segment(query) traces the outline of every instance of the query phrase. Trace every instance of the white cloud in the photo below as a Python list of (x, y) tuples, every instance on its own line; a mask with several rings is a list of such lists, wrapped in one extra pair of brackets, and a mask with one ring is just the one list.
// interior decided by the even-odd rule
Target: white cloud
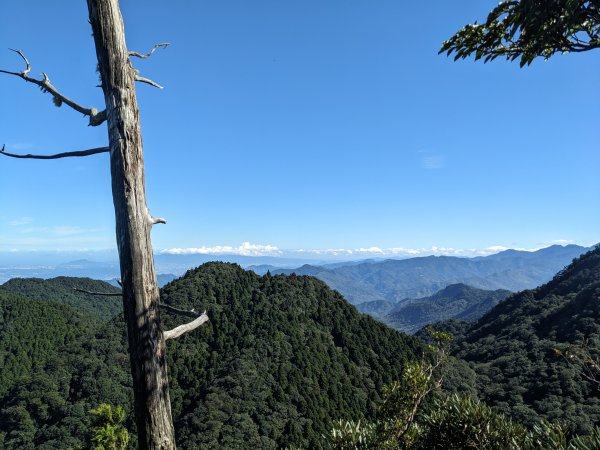
[(427, 170), (435, 170), (442, 169), (445, 165), (445, 160), (444, 156), (434, 152), (426, 150), (418, 150), (417, 153), (420, 154), (420, 161), (421, 167)]
[(385, 254), (384, 250), (378, 247), (372, 246), (373, 247), (365, 248), (361, 248), (354, 250), (358, 253), (365, 254)]
[[(5, 246), (10, 246), (11, 250), (30, 250), (34, 249), (73, 250), (79, 250), (83, 245), (88, 246), (94, 244), (101, 244), (100, 248), (106, 248), (114, 245), (114, 238), (102, 236), (48, 236), (44, 237), (36, 237), (6, 238), (0, 242), (0, 249)], [(26, 249), (20, 248), (15, 248), (15, 246), (26, 247)]]
[(101, 229), (89, 229), (73, 226), (62, 225), (60, 226), (31, 226), (22, 228), (18, 230), (18, 233), (23, 234), (42, 234), (46, 237), (59, 237), (80, 236), (78, 235), (97, 233), (95, 232), (105, 231)]
[(162, 250), (161, 253), (166, 254), (176, 254), (180, 255), (201, 254), (215, 255), (232, 254), (246, 256), (280, 256), (283, 252), (277, 247), (269, 244), (265, 245), (259, 244), (253, 244), (249, 242), (244, 242), (237, 247), (229, 246), (215, 246), (209, 247), (205, 246), (193, 248), (175, 248)]
[(435, 170), (440, 169), (444, 167), (445, 163), (444, 157), (440, 155), (428, 155), (430, 156), (425, 156), (421, 158), (421, 166), (425, 169), (431, 170)]
[(99, 231), (95, 229), (85, 229), (80, 227), (72, 226), (56, 226), (51, 228), (54, 235), (61, 236), (68, 236), (79, 235)]
[(31, 217), (22, 217), (13, 220), (9, 222), (10, 227), (11, 226), (18, 227), (30, 224), (34, 221)]
[(508, 247), (500, 245), (491, 246), (483, 249), (474, 249), (470, 250), (471, 254), (482, 256), (486, 256), (508, 250), (510, 249), (518, 251), (530, 252), (534, 252), (546, 247), (552, 244), (548, 244), (546, 245), (537, 246), (532, 248), (516, 247)]
[(367, 256), (388, 257), (409, 257), (433, 255), (443, 255), (466, 256), (472, 252), (467, 250), (433, 246), (429, 248), (411, 248), (399, 247), (383, 248), (375, 246), (370, 247), (365, 247), (349, 249), (340, 248), (330, 249), (309, 249), (291, 250), (287, 252), (307, 255), (324, 256), (352, 256), (363, 257)]
[(550, 245), (563, 245), (574, 244), (575, 242), (575, 240), (569, 239), (559, 239), (555, 240), (549, 242)]
[(302, 254), (325, 255), (337, 256), (350, 255), (354, 254), (354, 251), (351, 249), (347, 249), (340, 248), (336, 249), (300, 249), (295, 251), (293, 250), (290, 252)]
[(419, 255), (422, 251), (423, 249), (406, 248), (400, 247), (395, 247), (393, 248), (386, 249), (392, 254), (395, 255)]
[[(332, 258), (339, 260), (370, 258), (412, 258), (420, 256), (456, 256), (463, 257), (488, 256), (510, 249), (504, 245), (493, 245), (483, 248), (459, 248), (434, 246), (430, 247), (381, 247), (375, 246), (352, 248), (296, 249), (288, 249), (282, 250), (273, 245), (252, 244), (247, 241), (236, 247), (227, 245), (222, 246), (175, 248), (162, 250), (161, 253), (177, 255), (192, 255), (196, 254), (207, 255), (227, 255), (260, 256), (276, 256), (304, 258), (321, 258), (325, 259)], [(553, 244), (548, 244), (533, 248), (512, 248), (515, 250), (532, 252)], [(565, 241), (553, 241), (553, 243), (568, 243)]]
[(14, 228), (11, 232), (5, 233), (0, 241), (0, 250), (5, 251), (9, 249), (12, 250), (24, 251), (48, 249), (75, 250), (89, 246), (105, 248), (114, 245), (114, 235), (101, 228), (85, 228), (67, 225), (59, 225), (51, 226), (37, 225), (34, 220), (28, 217), (13, 219), (10, 223)]
[(486, 249), (482, 250), (487, 253), (496, 253), (507, 250), (509, 248), (501, 245), (496, 245), (494, 246), (487, 247)]
[[(438, 246), (414, 248), (400, 247), (392, 247), (386, 248), (374, 246), (348, 249), (341, 248), (329, 249), (312, 249), (286, 250), (284, 253), (291, 256), (295, 255), (308, 256), (336, 257), (344, 259), (348, 257), (354, 257), (358, 259), (366, 257), (378, 257), (388, 258), (430, 256), (430, 255), (441, 256), (473, 257), (478, 256), (486, 256), (498, 253), (511, 248), (503, 245), (493, 245), (485, 248), (473, 248), (465, 249), (449, 247), (438, 247)], [(551, 243), (545, 245), (533, 248), (512, 248), (515, 250), (532, 252), (553, 244)], [(554, 244), (567, 242), (552, 241)]]

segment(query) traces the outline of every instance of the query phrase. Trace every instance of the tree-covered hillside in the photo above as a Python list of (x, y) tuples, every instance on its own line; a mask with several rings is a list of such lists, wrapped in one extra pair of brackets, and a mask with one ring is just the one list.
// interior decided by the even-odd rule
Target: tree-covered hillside
[(103, 401), (118, 404), (131, 404), (130, 377), (125, 344), (115, 323), (103, 324), (90, 315), (63, 304), (29, 299), (0, 290), (0, 448), (29, 450), (77, 448), (83, 444), (90, 424), (88, 411)]
[(209, 311), (210, 323), (195, 333), (169, 344), (171, 376), (173, 380), (172, 398), (179, 440), (191, 448), (280, 448), (292, 444), (308, 448), (318, 448), (322, 444), (321, 435), (329, 431), (331, 418), (372, 416), (383, 384), (398, 378), (405, 362), (419, 353), (420, 348), (415, 340), (390, 329), (370, 318), (360, 314), (337, 293), (331, 290), (322, 282), (310, 277), (257, 275), (230, 264), (210, 263), (189, 272), (182, 278), (167, 285), (162, 292), (163, 301), (177, 306)]
[(0, 289), (37, 300), (58, 302), (68, 305), (102, 319), (110, 319), (121, 313), (123, 309), (121, 297), (111, 297), (91, 295), (75, 291), (75, 288), (91, 292), (118, 293), (119, 289), (105, 282), (88, 278), (78, 278), (62, 276), (50, 279), (30, 278), (14, 278), (1, 285)]
[(474, 288), (463, 284), (453, 284), (429, 297), (406, 300), (397, 305), (391, 312), (383, 317), (382, 321), (394, 328), (409, 333), (414, 333), (427, 324), (450, 319), (472, 321), (478, 319), (512, 292), (505, 290), (499, 290), (491, 291)]
[(600, 385), (584, 376), (582, 366), (558, 355), (554, 350), (576, 345), (584, 345), (596, 356), (600, 350), (600, 247), (579, 258), (563, 270), (550, 282), (536, 289), (515, 294), (499, 304), (468, 330), (465, 337), (457, 342), (454, 354), (470, 363), (477, 374), (477, 390), (484, 401), (521, 422), (530, 424), (541, 417), (554, 421), (561, 420), (566, 421), (572, 429), (580, 433), (589, 432), (593, 424), (600, 423)]
[[(399, 378), (406, 361), (421, 355), (422, 347), (417, 340), (392, 330), (357, 311), (323, 283), (310, 277), (260, 276), (231, 264), (211, 263), (189, 272), (182, 278), (167, 285), (162, 292), (162, 301), (176, 306), (208, 311), (210, 322), (193, 333), (167, 343), (174, 419), (180, 448), (278, 448), (292, 445), (307, 448), (320, 448), (333, 420), (339, 417), (372, 418), (382, 385)], [(4, 378), (0, 389), (0, 448), (55, 449), (83, 445), (89, 425), (88, 411), (104, 402), (123, 405), (128, 413), (127, 426), (132, 430), (131, 385), (124, 334), (125, 328), (120, 317), (104, 323), (68, 306), (19, 298), (7, 293), (1, 293), (3, 318), (0, 336), (2, 373), (13, 374)], [(18, 342), (20, 354), (31, 359), (16, 370), (4, 370)], [(184, 319), (163, 314), (164, 328), (170, 328)]]

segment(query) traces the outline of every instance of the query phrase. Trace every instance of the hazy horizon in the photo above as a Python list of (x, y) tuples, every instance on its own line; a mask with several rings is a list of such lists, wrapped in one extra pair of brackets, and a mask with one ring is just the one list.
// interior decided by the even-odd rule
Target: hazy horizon
[[(576, 245), (583, 248), (590, 248), (597, 243), (586, 244), (567, 242), (552, 242), (532, 248), (513, 248), (501, 246), (495, 246), (482, 249), (458, 249), (438, 247), (424, 248), (399, 248), (383, 249), (374, 247), (353, 249), (295, 249), (280, 249), (276, 247), (252, 244), (246, 242), (237, 247), (223, 246), (217, 248), (175, 249), (167, 249), (154, 252), (155, 256), (194, 256), (218, 259), (246, 258), (250, 261), (256, 259), (259, 264), (261, 260), (282, 261), (282, 266), (295, 262), (306, 262), (312, 264), (325, 264), (333, 262), (348, 262), (368, 260), (405, 259), (416, 257), (437, 256), (450, 256), (471, 258), (489, 256), (510, 250), (533, 252), (557, 245), (562, 246)], [(0, 268), (14, 266), (19, 264), (42, 265), (46, 264), (51, 265), (67, 264), (74, 261), (85, 260), (102, 263), (113, 263), (118, 260), (117, 249), (90, 250), (82, 249), (77, 251), (59, 251), (33, 250), (0, 252)]]

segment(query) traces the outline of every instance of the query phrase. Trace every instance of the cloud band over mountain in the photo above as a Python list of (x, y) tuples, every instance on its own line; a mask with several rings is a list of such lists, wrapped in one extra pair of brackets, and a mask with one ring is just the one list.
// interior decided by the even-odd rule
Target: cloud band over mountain
[[(435, 255), (474, 257), (479, 256), (486, 256), (504, 251), (512, 247), (501, 245), (495, 245), (484, 248), (472, 248), (466, 249), (434, 246), (430, 247), (380, 247), (376, 246), (353, 248), (300, 249), (280, 249), (277, 245), (267, 244), (259, 244), (244, 242), (238, 246), (224, 245), (192, 247), (180, 247), (161, 250), (160, 254), (185, 255), (201, 254), (206, 255), (227, 255), (285, 257), (293, 257), (302, 258), (313, 257), (342, 259), (383, 258), (396, 258)], [(571, 241), (559, 240), (551, 243), (545, 243), (533, 248), (515, 248), (515, 250), (530, 251), (535, 251), (556, 243), (564, 244)]]

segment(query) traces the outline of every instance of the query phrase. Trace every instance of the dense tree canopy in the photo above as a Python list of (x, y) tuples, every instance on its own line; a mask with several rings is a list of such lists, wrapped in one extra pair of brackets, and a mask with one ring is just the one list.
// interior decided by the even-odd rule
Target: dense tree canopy
[[(44, 300), (33, 300), (0, 290), (0, 430), (0, 448), (15, 449), (53, 449), (78, 448), (85, 442), (91, 425), (89, 411), (103, 402), (130, 406), (132, 401), (131, 385), (125, 339), (122, 334), (122, 321), (103, 323), (91, 315), (66, 305)], [(133, 429), (133, 424), (129, 421), (128, 428)], [(127, 420), (134, 418), (131, 412)]]
[[(163, 289), (162, 302), (181, 307), (208, 311), (211, 321), (198, 331), (171, 342), (168, 351), (175, 428), (182, 448), (320, 448), (333, 419), (344, 416), (352, 419), (373, 418), (383, 385), (399, 378), (407, 361), (420, 357), (423, 347), (418, 340), (395, 331), (369, 317), (360, 314), (336, 292), (331, 290), (322, 282), (310, 277), (257, 275), (235, 265), (211, 263), (189, 272)], [(89, 411), (104, 403), (122, 406), (126, 412), (125, 425), (133, 436), (129, 446), (135, 446), (131, 387), (125, 333), (121, 315), (108, 322), (98, 319), (98, 311), (58, 304), (41, 295), (35, 301), (0, 290), (0, 405), (0, 448), (39, 449), (76, 448), (85, 443), (92, 425)], [(47, 292), (43, 284), (22, 282), (12, 287), (39, 294)], [(169, 328), (185, 319), (164, 314), (163, 320)], [(78, 280), (64, 279), (60, 285), (68, 285)]]
[(485, 62), (501, 56), (511, 60), (520, 59), (520, 67), (530, 64), (537, 56), (548, 58), (556, 53), (582, 52), (600, 47), (600, 2), (579, 0), (510, 0), (500, 2), (490, 13), (484, 23), (468, 24), (443, 44), (440, 53), (455, 54), (455, 59), (464, 58), (474, 55), (476, 60), (483, 57)]
[(375, 422), (341, 420), (335, 423), (329, 438), (332, 450), (463, 450), (470, 449), (503, 450), (591, 450), (600, 448), (600, 428), (594, 428), (587, 436), (573, 436), (568, 433), (568, 428), (561, 422), (550, 423), (543, 420), (528, 428), (504, 415), (467, 393), (450, 395), (440, 390), (449, 368), (446, 350), (452, 336), (428, 326), (427, 333), (430, 343), (430, 358), (407, 364), (400, 380), (384, 387), (383, 398)]
[[(383, 386), (403, 377), (407, 363), (423, 354), (421, 344), (359, 313), (339, 295), (311, 276), (259, 276), (230, 264), (211, 263), (194, 270), (163, 288), (161, 302), (185, 308), (207, 309), (212, 321), (205, 327), (174, 342), (168, 348), (175, 426), (182, 448), (321, 448), (336, 417), (363, 424), (377, 420)], [(583, 256), (543, 287), (509, 297), (474, 325), (453, 321), (445, 328), (457, 337), (454, 353), (468, 362), (452, 359), (444, 377), (446, 389), (456, 393), (460, 412), (472, 411), (478, 428), (481, 423), (513, 423), (497, 417), (498, 412), (531, 429), (542, 418), (564, 422), (572, 432), (588, 434), (600, 423), (600, 394), (598, 384), (585, 378), (577, 365), (569, 364), (552, 350), (587, 340), (592, 349), (600, 348), (600, 249)], [(122, 316), (103, 322), (97, 312), (56, 303), (49, 298), (30, 299), (0, 290), (0, 444), (0, 448), (38, 449), (76, 448), (86, 442), (92, 425), (89, 412), (103, 403), (124, 406), (127, 426), (135, 446), (131, 387)], [(463, 416), (436, 414), (436, 409), (427, 409), (420, 423), (426, 429), (451, 433)], [(464, 399), (468, 396), (477, 396), (493, 408), (493, 414), (481, 403)], [(163, 319), (169, 327), (184, 319), (165, 315)], [(22, 283), (23, 290), (31, 290), (29, 283)], [(63, 280), (67, 285), (78, 280)]]
[(600, 384), (585, 377), (584, 367), (576, 361), (570, 363), (556, 354), (555, 349), (562, 349), (586, 343), (595, 358), (600, 350), (600, 248), (580, 257), (562, 271), (550, 282), (536, 289), (515, 294), (499, 304), (466, 331), (465, 336), (456, 340), (454, 354), (468, 362), (476, 374), (477, 390), (480, 398), (503, 413), (530, 426), (541, 418), (553, 421), (564, 421), (573, 432), (587, 434), (600, 423)]
[(110, 320), (122, 312), (122, 298), (118, 296), (112, 297), (92, 295), (75, 290), (77, 289), (90, 292), (111, 293), (120, 293), (119, 289), (105, 282), (88, 278), (66, 277), (62, 276), (50, 279), (30, 278), (13, 278), (0, 286), (0, 290), (6, 291), (18, 294), (34, 300), (56, 302), (65, 304), (103, 320)]

